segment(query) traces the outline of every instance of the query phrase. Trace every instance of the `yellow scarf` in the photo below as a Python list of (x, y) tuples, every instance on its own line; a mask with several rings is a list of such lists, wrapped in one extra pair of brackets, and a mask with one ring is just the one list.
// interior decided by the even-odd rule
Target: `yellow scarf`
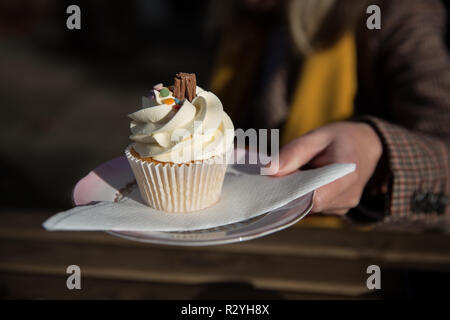
[(284, 128), (281, 143), (285, 144), (295, 138), (304, 134), (309, 131), (317, 128), (331, 122), (345, 119), (351, 116), (353, 112), (353, 101), (356, 90), (356, 53), (354, 35), (350, 32), (345, 34), (331, 47), (327, 49), (319, 51), (307, 57), (302, 66), (302, 70), (293, 97), (288, 118)]

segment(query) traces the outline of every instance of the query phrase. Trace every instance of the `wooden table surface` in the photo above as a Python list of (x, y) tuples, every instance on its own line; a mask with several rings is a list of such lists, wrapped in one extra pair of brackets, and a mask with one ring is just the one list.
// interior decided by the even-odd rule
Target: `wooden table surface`
[[(45, 211), (3, 210), (0, 214), (0, 298), (88, 298), (179, 299), (212, 298), (380, 298), (380, 292), (368, 290), (366, 286), (366, 267), (375, 263), (382, 269), (382, 282), (396, 271), (407, 270), (450, 272), (450, 235), (442, 233), (420, 233), (362, 231), (349, 228), (342, 229), (302, 227), (293, 227), (259, 239), (231, 245), (200, 247), (180, 247), (145, 244), (122, 239), (100, 232), (47, 232), (41, 226), (42, 222), (54, 213)], [(66, 267), (74, 264), (81, 267), (82, 290), (67, 290), (66, 285)], [(397, 280), (394, 276), (388, 286), (394, 286)]]

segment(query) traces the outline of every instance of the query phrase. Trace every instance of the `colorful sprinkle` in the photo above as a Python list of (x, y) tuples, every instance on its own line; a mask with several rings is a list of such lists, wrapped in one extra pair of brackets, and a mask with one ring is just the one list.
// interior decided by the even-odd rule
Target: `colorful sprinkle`
[(160, 93), (160, 97), (165, 97), (169, 96), (170, 92), (167, 88), (163, 88), (159, 91)]
[(159, 83), (153, 86), (154, 91), (155, 90), (159, 90), (158, 91), (162, 89), (163, 88), (163, 84), (161, 83)]
[(163, 103), (169, 105), (176, 103), (174, 102), (176, 101), (172, 98), (170, 98), (162, 100)]

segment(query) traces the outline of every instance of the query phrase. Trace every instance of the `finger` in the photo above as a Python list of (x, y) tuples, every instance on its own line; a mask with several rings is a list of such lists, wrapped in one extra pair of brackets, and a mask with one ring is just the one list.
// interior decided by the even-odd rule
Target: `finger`
[(279, 156), (279, 166), (278, 171), (274, 174), (277, 176), (285, 175), (296, 170), (307, 163), (326, 148), (331, 140), (329, 136), (320, 130), (318, 130), (293, 140), (282, 149)]
[(313, 212), (322, 212), (328, 210), (332, 208), (347, 208), (347, 199), (341, 197), (351, 190), (352, 186), (357, 182), (357, 176), (354, 172), (346, 176), (322, 187), (316, 190), (314, 194), (313, 203)]
[(362, 187), (359, 187), (357, 183), (351, 185), (351, 187), (335, 197), (329, 204), (329, 208), (336, 209), (350, 209), (354, 208), (358, 206), (362, 195)]

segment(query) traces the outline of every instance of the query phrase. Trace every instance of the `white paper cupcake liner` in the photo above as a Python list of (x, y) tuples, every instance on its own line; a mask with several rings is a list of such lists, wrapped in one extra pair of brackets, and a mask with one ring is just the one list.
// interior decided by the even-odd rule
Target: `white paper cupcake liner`
[(162, 163), (148, 162), (134, 157), (130, 152), (130, 146), (124, 151), (128, 160), (136, 179), (140, 192), (142, 198), (149, 206), (158, 210), (169, 212), (186, 212), (204, 209), (216, 203), (219, 199), (227, 166), (226, 161), (220, 161), (215, 157), (202, 161), (196, 161), (192, 163), (184, 164)]

